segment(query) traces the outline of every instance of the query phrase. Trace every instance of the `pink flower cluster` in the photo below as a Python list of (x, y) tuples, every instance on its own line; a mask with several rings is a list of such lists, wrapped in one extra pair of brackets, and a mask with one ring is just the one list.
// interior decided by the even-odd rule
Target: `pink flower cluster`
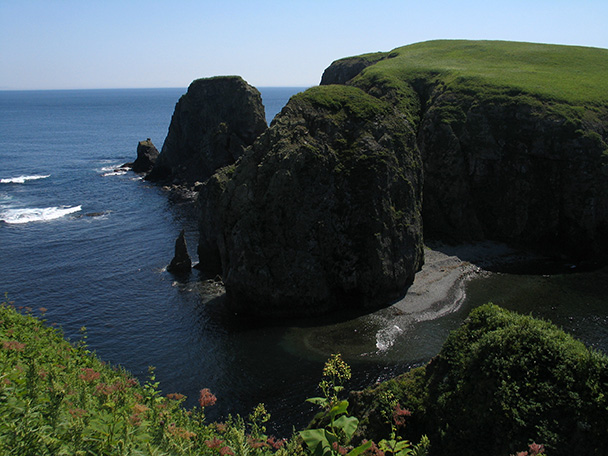
[(545, 450), (544, 445), (540, 444), (533, 443), (529, 445), (529, 450), (527, 451), (519, 452), (514, 456), (537, 456), (543, 454)]
[(82, 368), (83, 373), (79, 375), (80, 379), (86, 382), (92, 382), (100, 378), (100, 373), (91, 368)]
[(200, 391), (199, 404), (201, 408), (203, 408), (214, 405), (215, 404), (217, 400), (216, 396), (212, 394), (208, 388), (205, 388)]

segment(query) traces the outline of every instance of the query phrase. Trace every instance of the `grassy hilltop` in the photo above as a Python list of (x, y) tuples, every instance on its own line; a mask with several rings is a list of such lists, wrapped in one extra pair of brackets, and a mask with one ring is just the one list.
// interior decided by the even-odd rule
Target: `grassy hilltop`
[(370, 54), (360, 57), (377, 64), (369, 68), (362, 77), (369, 80), (381, 74), (397, 77), (402, 80), (409, 81), (421, 78), (436, 78), (450, 85), (465, 87), (482, 93), (489, 87), (517, 90), (552, 100), (576, 104), (600, 104), (608, 101), (608, 50), (598, 48), (499, 41), (439, 40), (419, 43), (398, 48), (385, 54)]

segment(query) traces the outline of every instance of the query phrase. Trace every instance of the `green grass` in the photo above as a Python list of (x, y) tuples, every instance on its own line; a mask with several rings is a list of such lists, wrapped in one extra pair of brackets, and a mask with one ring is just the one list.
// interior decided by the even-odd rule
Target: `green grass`
[(88, 350), (85, 339), (74, 345), (67, 342), (59, 331), (48, 327), (39, 319), (28, 314), (24, 315), (5, 303), (0, 306), (0, 455), (40, 456), (49, 455), (267, 455), (288, 455), (303, 454), (300, 443), (295, 439), (286, 441), (266, 436), (264, 424), (270, 417), (261, 404), (252, 412), (247, 422), (239, 417), (229, 417), (225, 423), (206, 423), (205, 408), (214, 404), (216, 398), (207, 389), (201, 390), (199, 406), (187, 411), (181, 405), (186, 398), (179, 394), (161, 395), (152, 371), (148, 380), (142, 385), (124, 370), (106, 365)]
[(481, 92), (490, 88), (509, 88), (545, 98), (575, 104), (588, 103), (592, 104), (608, 102), (608, 50), (598, 48), (499, 41), (440, 40), (419, 43), (397, 48), (389, 53), (389, 57), (364, 70), (360, 77), (367, 79), (385, 75), (395, 76), (402, 80), (411, 81), (420, 78), (436, 78), (450, 85), (465, 87)]
[(359, 120), (371, 120), (378, 115), (386, 114), (390, 110), (390, 106), (386, 103), (354, 87), (338, 85), (331, 86), (321, 86), (313, 87), (292, 97), (293, 102), (301, 101), (312, 104), (312, 106), (326, 110), (332, 113), (339, 113), (343, 116), (347, 115), (349, 118)]

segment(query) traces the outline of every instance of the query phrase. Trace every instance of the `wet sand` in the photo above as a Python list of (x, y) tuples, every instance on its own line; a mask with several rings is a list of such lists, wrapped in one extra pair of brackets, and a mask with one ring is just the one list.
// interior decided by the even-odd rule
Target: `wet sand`
[(478, 274), (483, 274), (487, 272), (486, 268), (493, 268), (503, 265), (515, 264), (538, 259), (532, 254), (513, 249), (502, 243), (487, 241), (482, 242), (452, 245), (437, 243), (430, 243), (425, 246), (425, 263), (420, 271), (416, 274), (415, 279), (405, 297), (392, 306), (396, 310), (404, 314), (413, 314), (422, 312), (426, 310), (444, 308), (443, 313), (456, 310), (458, 301), (464, 298), (463, 288), (467, 279)]

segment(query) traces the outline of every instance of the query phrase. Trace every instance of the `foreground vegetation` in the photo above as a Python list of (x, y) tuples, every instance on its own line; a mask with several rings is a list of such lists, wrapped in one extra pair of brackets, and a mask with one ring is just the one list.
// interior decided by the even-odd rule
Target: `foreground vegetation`
[(396, 400), (413, 413), (404, 438), (414, 438), (424, 431), (430, 437), (434, 454), (471, 455), (471, 448), (483, 448), (487, 454), (507, 455), (535, 442), (543, 443), (551, 455), (604, 455), (608, 444), (608, 357), (587, 347), (551, 323), (511, 312), (490, 304), (475, 309), (460, 328), (450, 334), (441, 351), (429, 364), (364, 392), (352, 394), (353, 413), (363, 418), (359, 431), (370, 437), (386, 435), (388, 431), (379, 419), (386, 411), (386, 404)]
[(205, 408), (215, 405), (216, 397), (207, 389), (201, 390), (197, 407), (187, 411), (181, 405), (186, 397), (180, 394), (161, 395), (152, 369), (147, 381), (142, 385), (125, 371), (106, 365), (90, 352), (86, 344), (86, 336), (76, 345), (69, 344), (58, 330), (45, 326), (44, 322), (28, 314), (21, 314), (5, 302), (0, 307), (0, 455), (255, 455), (346, 455), (355, 456), (359, 454), (424, 456), (429, 441), (416, 446), (403, 441), (364, 442), (355, 449), (349, 442), (357, 428), (358, 420), (348, 415), (348, 402), (338, 398), (343, 383), (350, 378), (350, 369), (337, 354), (327, 362), (320, 385), (324, 397), (312, 398), (311, 402), (321, 407), (320, 415), (328, 417), (327, 426), (303, 431), (286, 440), (267, 435), (265, 424), (271, 418), (263, 404), (259, 404), (246, 419), (239, 416), (229, 417), (222, 423), (206, 423)]
[(260, 403), (247, 418), (229, 416), (224, 423), (207, 423), (204, 411), (217, 400), (208, 389), (201, 390), (198, 407), (186, 411), (181, 405), (185, 397), (179, 394), (161, 395), (152, 369), (148, 380), (142, 385), (125, 371), (103, 364), (87, 347), (85, 337), (75, 345), (66, 342), (59, 331), (46, 326), (43, 320), (21, 313), (5, 302), (0, 307), (0, 455), (346, 455), (405, 456), (477, 454), (508, 455), (528, 447), (517, 455), (544, 454), (543, 442), (551, 455), (567, 454), (574, 448), (578, 454), (601, 454), (608, 443), (608, 357), (587, 348), (551, 324), (488, 305), (475, 310), (460, 329), (451, 334), (440, 354), (426, 366), (343, 400), (343, 385), (350, 377), (350, 367), (336, 354), (325, 365), (319, 388), (321, 396), (308, 400), (322, 409), (309, 428), (283, 440), (267, 435), (265, 425), (271, 417)]

